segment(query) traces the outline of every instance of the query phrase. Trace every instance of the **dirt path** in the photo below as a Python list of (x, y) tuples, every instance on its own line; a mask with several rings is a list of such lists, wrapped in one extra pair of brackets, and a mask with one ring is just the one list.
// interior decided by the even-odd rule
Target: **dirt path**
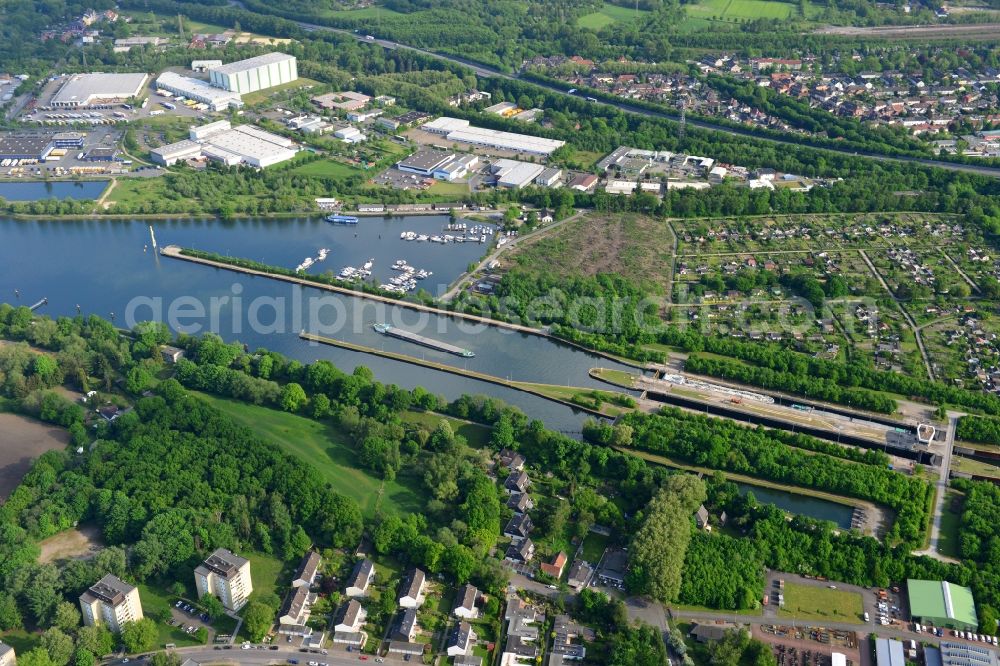
[(69, 441), (68, 433), (63, 429), (15, 414), (0, 413), (0, 500), (5, 500), (17, 486), (36, 458), (47, 451), (65, 448)]
[(115, 202), (106, 202), (108, 197), (115, 187), (117, 186), (118, 182), (116, 178), (112, 178), (108, 186), (96, 202), (96, 207), (99, 209), (105, 209)]

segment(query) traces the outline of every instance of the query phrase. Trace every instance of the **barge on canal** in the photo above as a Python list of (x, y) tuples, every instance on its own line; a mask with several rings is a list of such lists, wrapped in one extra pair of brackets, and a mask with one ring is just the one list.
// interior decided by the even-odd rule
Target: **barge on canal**
[(390, 325), (382, 323), (377, 323), (372, 326), (376, 332), (385, 335), (427, 347), (433, 349), (450, 353), (465, 358), (471, 358), (475, 356), (473, 352), (447, 343), (422, 336), (412, 332), (390, 326)]

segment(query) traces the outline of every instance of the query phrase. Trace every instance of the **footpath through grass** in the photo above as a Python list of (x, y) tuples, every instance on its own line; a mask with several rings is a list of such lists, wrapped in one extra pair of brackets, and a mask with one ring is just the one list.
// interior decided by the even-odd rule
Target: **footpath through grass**
[[(366, 517), (374, 517), (382, 480), (362, 469), (356, 450), (345, 433), (331, 426), (301, 416), (200, 393), (202, 397), (240, 424), (275, 443), (285, 451), (314, 467), (334, 489), (358, 501)], [(398, 478), (391, 482), (386, 482), (380, 506), (383, 513), (398, 514), (420, 511), (425, 503), (417, 492)]]
[(778, 612), (779, 617), (789, 617), (861, 624), (863, 620), (863, 599), (859, 593), (822, 587), (792, 583), (786, 583), (783, 591), (785, 604)]

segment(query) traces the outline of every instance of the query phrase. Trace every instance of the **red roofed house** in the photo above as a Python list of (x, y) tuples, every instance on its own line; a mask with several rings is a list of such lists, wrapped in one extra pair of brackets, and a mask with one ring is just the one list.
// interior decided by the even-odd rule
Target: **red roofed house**
[(542, 563), (539, 568), (544, 573), (556, 579), (560, 578), (567, 562), (567, 557), (565, 553), (560, 551), (555, 557), (551, 563)]

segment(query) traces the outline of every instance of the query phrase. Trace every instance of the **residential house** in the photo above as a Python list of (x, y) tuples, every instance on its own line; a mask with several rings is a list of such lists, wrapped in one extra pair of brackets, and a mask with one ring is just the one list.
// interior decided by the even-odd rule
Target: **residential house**
[(533, 529), (533, 524), (528, 514), (524, 513), (520, 513), (511, 518), (504, 529), (503, 536), (510, 538), (516, 542), (528, 537)]
[(503, 448), (499, 454), (500, 466), (511, 471), (522, 471), (526, 461), (525, 457), (519, 453), (508, 448)]
[(579, 591), (588, 585), (593, 575), (593, 567), (587, 562), (581, 559), (576, 559), (570, 568), (567, 580), (568, 585), (578, 591)]
[(556, 579), (560, 579), (568, 559), (566, 554), (560, 551), (553, 559), (552, 563), (542, 563), (539, 567), (542, 572), (549, 576)]
[(360, 602), (355, 599), (351, 599), (346, 603), (341, 606), (334, 621), (334, 631), (345, 633), (356, 633), (364, 624), (366, 613)]
[(200, 565), (194, 571), (197, 592), (199, 598), (210, 593), (218, 597), (226, 609), (236, 612), (243, 607), (253, 590), (249, 560), (239, 556), (226, 549), (220, 548), (215, 551)]
[(14, 650), (11, 646), (1, 643), (0, 644), (0, 666), (15, 666), (16, 662), (16, 655)]
[(471, 651), (477, 637), (470, 624), (465, 621), (460, 621), (449, 635), (446, 650), (449, 657), (465, 655)]
[(603, 557), (598, 574), (598, 578), (602, 584), (623, 589), (628, 559), (626, 552), (622, 550), (608, 550)]
[(400, 610), (397, 615), (395, 624), (393, 626), (390, 635), (390, 640), (405, 642), (411, 642), (415, 638), (417, 627), (417, 614), (415, 608), (406, 608)]
[(709, 514), (705, 506), (701, 504), (696, 512), (695, 517), (696, 525), (698, 529), (703, 530), (710, 531), (709, 518)]
[(414, 609), (420, 607), (424, 600), (425, 575), (423, 571), (415, 568), (409, 571), (403, 579), (400, 586), (399, 591), (398, 603), (400, 607)]
[(137, 587), (125, 582), (113, 575), (108, 574), (85, 591), (79, 599), (84, 626), (106, 626), (112, 633), (120, 633), (126, 623), (139, 621), (144, 617)]
[(586, 648), (580, 640), (587, 630), (574, 622), (566, 615), (557, 615), (554, 621), (553, 628), (553, 641), (550, 654), (555, 655), (560, 655), (563, 660), (581, 661), (586, 657)]
[(513, 493), (507, 501), (506, 506), (512, 510), (517, 514), (522, 514), (533, 508), (533, 503), (528, 493)]
[(307, 623), (311, 615), (311, 606), (315, 601), (316, 595), (310, 594), (308, 586), (295, 587), (287, 599), (278, 617), (279, 633), (285, 635), (306, 636), (312, 633)]
[(530, 562), (533, 558), (535, 551), (535, 547), (530, 538), (525, 538), (517, 542), (511, 543), (506, 552), (505, 557), (512, 562), (525, 563)]
[(458, 617), (465, 619), (472, 619), (478, 617), (478, 611), (476, 607), (476, 602), (479, 596), (479, 590), (474, 586), (467, 583), (460, 588), (458, 592), (453, 610), (453, 614)]
[(309, 588), (314, 585), (322, 559), (318, 552), (314, 551), (309, 551), (302, 560), (296, 572), (295, 577), (291, 583), (292, 587), (304, 587)]
[(524, 493), (530, 484), (530, 480), (527, 474), (522, 470), (520, 471), (512, 471), (505, 481), (504, 487), (508, 494), (516, 492)]
[(367, 559), (363, 559), (356, 564), (348, 581), (345, 593), (347, 597), (361, 597), (366, 596), (369, 587), (375, 575), (375, 570), (373, 562)]

